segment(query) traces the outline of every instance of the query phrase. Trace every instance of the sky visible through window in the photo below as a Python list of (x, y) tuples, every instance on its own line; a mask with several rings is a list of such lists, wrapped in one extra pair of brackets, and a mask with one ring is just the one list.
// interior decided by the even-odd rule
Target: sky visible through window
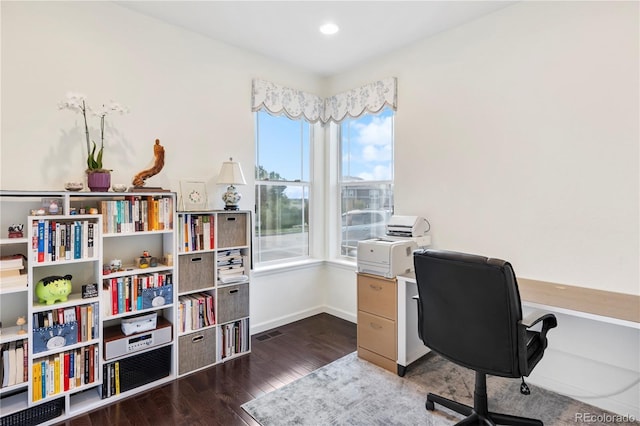
[(393, 113), (391, 109), (386, 108), (377, 115), (367, 114), (359, 118), (346, 120), (341, 124), (342, 176), (343, 181), (363, 180), (368, 181), (393, 180), (393, 151), (392, 147), (393, 135)]
[[(393, 159), (392, 147), (393, 119), (393, 110), (386, 108), (377, 115), (369, 114), (359, 118), (346, 120), (342, 123), (342, 173), (344, 178), (356, 180), (391, 180), (393, 175), (392, 165)], [(291, 181), (300, 180), (309, 182), (310, 178), (309, 161), (308, 161), (310, 145), (309, 138), (310, 124), (299, 120), (291, 120), (284, 116), (273, 116), (265, 112), (259, 112), (260, 145), (258, 155), (258, 164), (268, 171), (278, 173), (282, 179)]]

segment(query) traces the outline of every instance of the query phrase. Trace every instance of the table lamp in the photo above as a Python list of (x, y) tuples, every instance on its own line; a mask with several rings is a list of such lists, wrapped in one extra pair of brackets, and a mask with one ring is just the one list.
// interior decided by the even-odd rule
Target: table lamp
[(230, 157), (228, 161), (223, 162), (217, 181), (218, 184), (227, 184), (229, 185), (226, 192), (221, 196), (225, 204), (224, 210), (238, 210), (238, 203), (241, 198), (241, 194), (238, 193), (234, 185), (245, 185), (246, 183), (240, 164)]

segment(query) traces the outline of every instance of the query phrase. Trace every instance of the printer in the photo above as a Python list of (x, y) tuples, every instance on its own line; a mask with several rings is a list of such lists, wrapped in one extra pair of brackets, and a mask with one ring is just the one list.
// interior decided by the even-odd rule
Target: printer
[(399, 241), (409, 239), (414, 240), (419, 248), (425, 248), (431, 244), (431, 236), (426, 233), (430, 230), (430, 224), (424, 217), (416, 216), (401, 216), (393, 215), (389, 220), (386, 226), (386, 240)]
[(404, 216), (392, 215), (386, 226), (386, 233), (388, 236), (411, 237), (420, 237), (425, 235), (429, 230), (430, 226), (428, 221), (424, 217), (412, 216)]
[(413, 251), (418, 248), (417, 243), (413, 239), (391, 240), (383, 238), (378, 238), (374, 239), (364, 240), (358, 242), (357, 255), (357, 272), (383, 276), (387, 278), (392, 278), (398, 275), (410, 272), (414, 270), (413, 257)]

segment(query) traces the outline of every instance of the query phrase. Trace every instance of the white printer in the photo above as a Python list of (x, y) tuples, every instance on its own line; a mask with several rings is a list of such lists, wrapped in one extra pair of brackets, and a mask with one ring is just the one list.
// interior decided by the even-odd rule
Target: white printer
[(413, 257), (413, 251), (418, 248), (417, 243), (413, 240), (409, 239), (401, 240), (391, 240), (383, 238), (375, 238), (377, 239), (364, 240), (358, 242), (357, 256), (357, 272), (383, 276), (387, 278), (392, 278), (398, 275), (410, 272), (414, 270)]

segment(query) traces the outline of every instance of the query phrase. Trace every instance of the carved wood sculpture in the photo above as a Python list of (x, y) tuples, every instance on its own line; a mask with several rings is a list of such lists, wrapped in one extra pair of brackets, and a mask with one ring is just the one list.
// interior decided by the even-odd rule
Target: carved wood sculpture
[(154, 148), (154, 161), (152, 167), (147, 169), (143, 170), (134, 176), (132, 183), (136, 187), (141, 187), (145, 184), (145, 180), (155, 175), (161, 171), (164, 165), (164, 160), (165, 154), (164, 147), (160, 143), (159, 139), (156, 138)]

